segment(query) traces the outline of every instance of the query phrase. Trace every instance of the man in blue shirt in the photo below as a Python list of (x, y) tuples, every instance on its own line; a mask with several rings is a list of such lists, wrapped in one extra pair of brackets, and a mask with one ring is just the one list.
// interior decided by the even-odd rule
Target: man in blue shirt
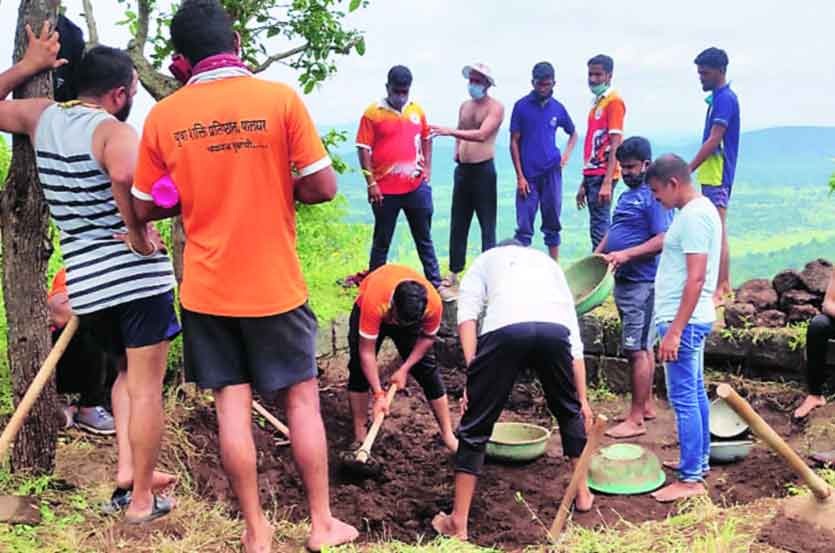
[(658, 262), (658, 255), (661, 251), (665, 234), (672, 219), (672, 213), (656, 200), (644, 178), (651, 159), (651, 146), (647, 139), (637, 136), (626, 139), (615, 153), (620, 164), (623, 179), (629, 188), (621, 194), (614, 212), (612, 225), (594, 253), (603, 253), (616, 270), (614, 296), (621, 320), (622, 332), (622, 349), (630, 361), (632, 376), (632, 401), (630, 411), (622, 423), (606, 432), (608, 436), (616, 438), (632, 438), (646, 433), (645, 420), (656, 418), (652, 399), (652, 387), (655, 365), (653, 353), (654, 331), (653, 311), (654, 301), (654, 284)]
[[(558, 260), (561, 228), (560, 221), (562, 188), (561, 169), (567, 164), (577, 140), (577, 134), (573, 123), (564, 106), (552, 97), (555, 80), (554, 67), (548, 61), (535, 64), (532, 73), (533, 91), (515, 103), (511, 118), (511, 154), (517, 178), (516, 210), (517, 220), (516, 239), (526, 246), (531, 244), (537, 209), (541, 211), (543, 239), (553, 259)], [(561, 127), (570, 137), (563, 156), (556, 144), (556, 132)]]
[(726, 71), (729, 59), (725, 51), (712, 47), (700, 52), (695, 61), (703, 90), (712, 93), (705, 99), (708, 104), (703, 135), (703, 145), (690, 163), (689, 168), (691, 172), (698, 170), (697, 179), (702, 185), (702, 192), (717, 208), (722, 224), (722, 250), (718, 285), (714, 295), (714, 303), (721, 304), (726, 296), (732, 292), (729, 270), (729, 255), (726, 218), (734, 179), (739, 146), (740, 124), (740, 110), (737, 97), (726, 81)]

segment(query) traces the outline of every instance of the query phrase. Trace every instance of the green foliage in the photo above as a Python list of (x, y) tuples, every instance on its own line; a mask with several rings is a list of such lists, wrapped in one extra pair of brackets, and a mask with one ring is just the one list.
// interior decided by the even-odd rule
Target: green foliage
[[(365, 53), (365, 43), (361, 31), (345, 27), (344, 19), (347, 14), (367, 5), (366, 0), (233, 0), (220, 0), (232, 19), (236, 30), (241, 35), (241, 54), (244, 61), (254, 68), (263, 67), (277, 60), (299, 72), (298, 80), (305, 93), (309, 93), (320, 83), (336, 72), (334, 55), (347, 55), (354, 51), (360, 55)], [(157, 9), (149, 36), (151, 62), (158, 70), (173, 52), (169, 37), (170, 22), (180, 2), (170, 1), (168, 9)], [(129, 0), (118, 0), (126, 6), (125, 17), (119, 24), (126, 25), (132, 35), (136, 36), (140, 24), (136, 2)], [(275, 55), (275, 41), (283, 39), (287, 51)], [(151, 9), (157, 8), (162, 3), (150, 0)]]
[(6, 142), (3, 136), (0, 136), (0, 189), (4, 186), (5, 181), (8, 174), (8, 170), (11, 162), (11, 150), (9, 146)]
[(835, 192), (835, 172), (832, 172), (834, 173), (830, 176), (829, 183), (830, 193), (831, 193)]
[(356, 292), (342, 288), (335, 283), (340, 278), (365, 268), (367, 264), (367, 249), (370, 238), (370, 230), (367, 225), (344, 222), (347, 202), (341, 194), (333, 202), (315, 205), (297, 205), (297, 251), (301, 260), (302, 270), (309, 289), (311, 306), (320, 321), (332, 320), (336, 315), (350, 311)]

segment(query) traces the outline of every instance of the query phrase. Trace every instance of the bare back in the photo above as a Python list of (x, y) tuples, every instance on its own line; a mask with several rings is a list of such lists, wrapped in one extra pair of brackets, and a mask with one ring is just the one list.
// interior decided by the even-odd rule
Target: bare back
[(460, 109), (458, 129), (463, 130), (478, 130), (489, 116), (499, 119), (496, 127), (483, 142), (460, 140), (458, 145), (459, 159), (460, 163), (476, 163), (495, 158), (495, 143), (503, 115), (503, 105), (497, 100), (488, 96), (482, 101), (468, 100), (463, 103)]

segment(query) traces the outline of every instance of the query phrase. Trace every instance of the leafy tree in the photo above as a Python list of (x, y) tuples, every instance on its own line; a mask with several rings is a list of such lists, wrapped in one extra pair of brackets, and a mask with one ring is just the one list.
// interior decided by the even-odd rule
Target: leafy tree
[(5, 183), (11, 161), (11, 151), (2, 135), (0, 137), (0, 188), (4, 182)]

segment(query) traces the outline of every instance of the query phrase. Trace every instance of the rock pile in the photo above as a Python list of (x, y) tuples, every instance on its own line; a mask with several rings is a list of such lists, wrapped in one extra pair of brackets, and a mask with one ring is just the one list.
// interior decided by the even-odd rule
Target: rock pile
[(734, 328), (763, 327), (778, 328), (794, 323), (808, 321), (818, 314), (833, 270), (832, 262), (822, 259), (807, 263), (803, 271), (786, 270), (779, 273), (770, 281), (766, 279), (754, 279), (743, 284), (736, 292), (734, 303), (728, 305), (725, 311), (725, 325)]

